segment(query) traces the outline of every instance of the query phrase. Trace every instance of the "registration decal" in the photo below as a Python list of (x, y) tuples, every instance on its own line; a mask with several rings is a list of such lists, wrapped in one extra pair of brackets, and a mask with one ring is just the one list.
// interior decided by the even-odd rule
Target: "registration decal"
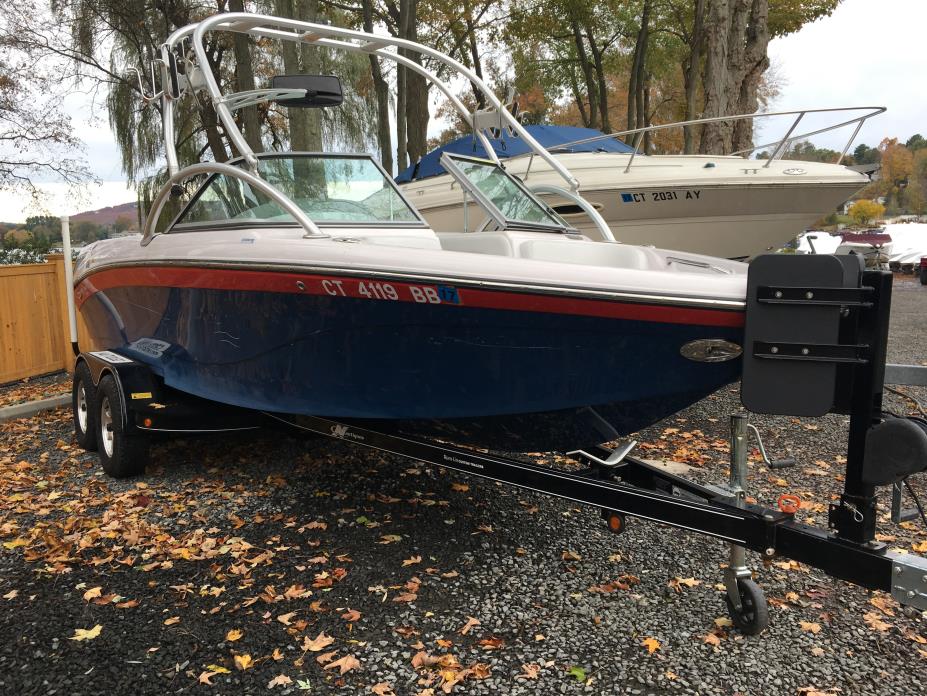
[(621, 199), (623, 203), (660, 202), (680, 200), (700, 200), (701, 189), (689, 189), (685, 190), (649, 191), (650, 192), (621, 192)]
[[(424, 304), (462, 304), (457, 289), (451, 286), (422, 285), (406, 283), (396, 283), (365, 279), (337, 278), (322, 278), (318, 282), (323, 292), (330, 296), (392, 301), (403, 301)], [(308, 288), (304, 283), (303, 288)], [(309, 283), (313, 282), (310, 278)]]

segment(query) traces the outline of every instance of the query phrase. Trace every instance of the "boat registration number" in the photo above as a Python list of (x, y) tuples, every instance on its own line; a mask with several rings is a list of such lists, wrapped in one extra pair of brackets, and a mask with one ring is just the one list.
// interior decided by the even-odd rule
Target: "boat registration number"
[(324, 292), (331, 296), (338, 296), (393, 301), (408, 301), (425, 304), (462, 304), (457, 290), (454, 286), (434, 285), (395, 284), (387, 282), (364, 280), (338, 279), (324, 279), (321, 284)]
[(684, 200), (696, 200), (700, 199), (701, 190), (668, 190), (666, 191), (634, 192), (621, 192), (621, 199), (623, 203), (637, 203), (649, 201), (661, 202), (665, 201)]

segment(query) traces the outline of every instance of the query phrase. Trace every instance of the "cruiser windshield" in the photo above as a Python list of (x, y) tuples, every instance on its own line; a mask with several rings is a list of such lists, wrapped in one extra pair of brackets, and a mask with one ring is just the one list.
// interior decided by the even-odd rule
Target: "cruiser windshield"
[[(262, 157), (259, 161), (259, 175), (288, 197), (319, 225), (359, 225), (393, 223), (420, 223), (420, 218), (399, 194), (394, 184), (369, 156), (287, 155)], [(178, 219), (176, 228), (245, 222), (292, 223), (293, 218), (262, 193), (251, 188), (246, 182), (218, 174), (210, 179)]]

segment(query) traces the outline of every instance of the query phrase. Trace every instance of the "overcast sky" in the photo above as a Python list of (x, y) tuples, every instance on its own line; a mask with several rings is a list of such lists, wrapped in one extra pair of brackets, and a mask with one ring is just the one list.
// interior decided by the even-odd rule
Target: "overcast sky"
[[(851, 106), (886, 106), (889, 111), (867, 122), (856, 141), (875, 146), (886, 135), (903, 141), (918, 131), (927, 136), (927, 49), (923, 32), (927, 24), (927, 0), (844, 0), (833, 15), (807, 25), (798, 33), (773, 41), (768, 51), (781, 82), (781, 94), (770, 107), (772, 111)], [(59, 184), (42, 184), (49, 195), (46, 208), (55, 214), (67, 214), (131, 201), (135, 192), (126, 189), (119, 162), (119, 156), (104, 112), (92, 113), (87, 96), (73, 94), (66, 102), (67, 110), (74, 115), (74, 126), (86, 145), (86, 154), (95, 175), (105, 183), (90, 187), (82, 201), (69, 197)], [(24, 208), (21, 198), (0, 191), (0, 221), (20, 221), (37, 211)], [(841, 151), (852, 129), (815, 136), (814, 144)], [(784, 120), (768, 119), (759, 134), (762, 140), (773, 140), (787, 128)], [(834, 121), (832, 116), (810, 116), (803, 120), (800, 131), (812, 130)]]

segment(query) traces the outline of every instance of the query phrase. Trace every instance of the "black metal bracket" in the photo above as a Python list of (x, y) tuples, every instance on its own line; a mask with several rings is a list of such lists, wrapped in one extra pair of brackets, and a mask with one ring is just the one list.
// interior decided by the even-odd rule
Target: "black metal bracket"
[(758, 358), (776, 360), (792, 360), (822, 362), (841, 364), (865, 364), (869, 358), (869, 346), (864, 344), (821, 344), (809, 343), (754, 341), (752, 355)]
[(758, 302), (764, 304), (775, 304), (804, 306), (870, 307), (872, 303), (872, 288), (819, 287), (805, 286), (801, 287), (787, 286), (771, 286), (763, 285), (756, 288), (756, 297)]

